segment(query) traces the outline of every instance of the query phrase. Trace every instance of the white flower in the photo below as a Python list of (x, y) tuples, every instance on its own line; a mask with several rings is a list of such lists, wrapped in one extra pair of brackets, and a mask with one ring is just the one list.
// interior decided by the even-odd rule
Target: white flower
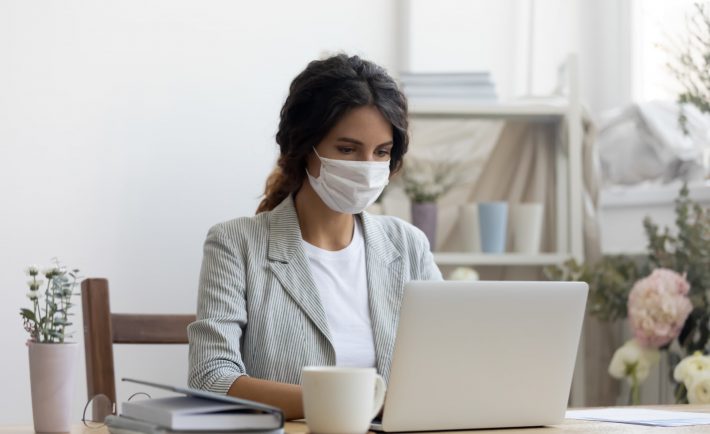
[(40, 292), (35, 290), (31, 290), (25, 295), (31, 300), (35, 300), (40, 298)]
[(57, 267), (50, 267), (43, 270), (42, 273), (47, 279), (50, 279), (59, 273), (59, 271)]
[(420, 159), (409, 156), (406, 161), (402, 177), (405, 192), (412, 201), (419, 202), (428, 202), (435, 201), (444, 194), (458, 182), (460, 174), (461, 168), (460, 162), (456, 160), (445, 160), (443, 161), (429, 158), (425, 159)]
[(407, 173), (407, 179), (411, 182), (419, 186), (428, 185), (435, 181), (432, 173), (428, 173), (423, 170), (417, 170), (415, 171), (411, 171)]
[(28, 287), (31, 289), (29, 290), (35, 291), (39, 289), (43, 284), (45, 282), (42, 280), (35, 279), (27, 281)]
[(650, 368), (659, 361), (659, 351), (654, 348), (647, 348), (641, 347), (635, 339), (631, 339), (615, 351), (609, 366), (608, 371), (611, 376), (618, 379), (626, 378), (631, 384), (634, 376), (639, 383), (644, 381), (648, 376), (650, 372)]
[(674, 379), (679, 382), (683, 382), (686, 386), (686, 388), (690, 389), (690, 385), (697, 376), (710, 371), (710, 356), (702, 355), (701, 351), (696, 351), (694, 354), (686, 357), (675, 367), (673, 374)]
[(692, 382), (688, 388), (688, 400), (690, 404), (710, 404), (710, 371), (706, 370), (698, 373), (693, 377)]
[(452, 280), (467, 280), (474, 281), (479, 280), (479, 275), (474, 269), (467, 267), (458, 267), (450, 274), (449, 279)]
[(35, 276), (39, 274), (39, 267), (35, 265), (30, 265), (32, 266), (27, 267), (25, 271), (27, 275), (31, 276)]

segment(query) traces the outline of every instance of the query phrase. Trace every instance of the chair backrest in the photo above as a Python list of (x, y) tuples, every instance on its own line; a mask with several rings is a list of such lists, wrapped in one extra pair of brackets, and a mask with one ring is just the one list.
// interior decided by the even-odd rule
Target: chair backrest
[(109, 290), (107, 278), (89, 278), (84, 280), (81, 285), (87, 384), (88, 399), (100, 394), (107, 396), (112, 402), (116, 403), (116, 389), (113, 350), (113, 344), (188, 344), (187, 326), (196, 319), (196, 315), (177, 314), (125, 314), (111, 313), (109, 299)]

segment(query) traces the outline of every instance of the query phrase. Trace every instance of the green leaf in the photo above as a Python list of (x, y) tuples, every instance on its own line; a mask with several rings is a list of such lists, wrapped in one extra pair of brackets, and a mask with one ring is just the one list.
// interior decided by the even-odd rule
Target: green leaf
[(21, 308), (21, 312), (20, 313), (22, 317), (30, 321), (37, 322), (37, 319), (34, 312), (32, 310), (25, 308)]

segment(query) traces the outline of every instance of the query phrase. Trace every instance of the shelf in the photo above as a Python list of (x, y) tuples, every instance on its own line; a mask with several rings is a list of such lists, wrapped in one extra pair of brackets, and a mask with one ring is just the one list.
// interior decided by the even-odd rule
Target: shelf
[[(681, 188), (681, 182), (674, 182), (669, 184), (661, 185), (615, 186), (607, 188), (601, 190), (599, 199), (600, 203), (600, 208), (605, 209), (628, 208), (636, 207), (647, 208), (650, 206), (673, 206)], [(704, 204), (710, 203), (710, 180), (705, 180), (688, 184), (689, 192), (689, 197), (695, 201)]]
[(537, 266), (558, 265), (571, 258), (566, 254), (549, 253), (533, 254), (520, 254), (516, 253), (498, 254), (470, 253), (456, 252), (435, 252), (434, 255), (435, 262), (440, 266), (450, 266), (454, 265), (461, 266)]
[(539, 99), (535, 100), (524, 100), (494, 103), (483, 102), (477, 103), (473, 102), (439, 101), (426, 102), (410, 101), (409, 113), (411, 117), (432, 118), (519, 118), (553, 121), (558, 121), (568, 113), (570, 107), (566, 101), (555, 99)]

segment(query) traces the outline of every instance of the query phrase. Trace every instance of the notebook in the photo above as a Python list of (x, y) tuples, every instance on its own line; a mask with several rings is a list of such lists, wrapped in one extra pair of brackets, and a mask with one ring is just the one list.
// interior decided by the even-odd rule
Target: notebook
[(108, 415), (105, 420), (105, 424), (110, 434), (284, 434), (283, 428), (272, 430), (201, 430), (192, 430), (188, 431), (178, 430), (172, 430), (159, 425), (132, 419), (124, 416), (120, 416)]
[(172, 397), (126, 402), (121, 405), (121, 417), (156, 425), (175, 431), (265, 431), (281, 429), (285, 420), (280, 409), (262, 404), (229, 396), (198, 390), (165, 385), (139, 380), (124, 378), (123, 381), (132, 382), (175, 392), (184, 395)]

